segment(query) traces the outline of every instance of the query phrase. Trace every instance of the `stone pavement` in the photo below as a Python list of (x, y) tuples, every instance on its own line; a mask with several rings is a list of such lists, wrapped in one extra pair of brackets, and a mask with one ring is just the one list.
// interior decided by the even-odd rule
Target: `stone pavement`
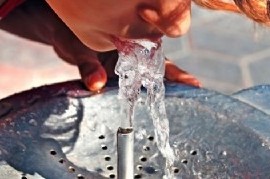
[[(270, 29), (257, 26), (248, 19), (238, 15), (206, 10), (193, 6), (193, 13), (191, 31), (186, 36), (176, 39), (164, 39), (164, 50), (167, 56), (175, 61), (182, 68), (196, 76), (203, 83), (204, 87), (228, 94), (244, 88), (263, 83), (270, 83), (270, 70), (268, 69), (270, 65)], [(56, 56), (51, 47), (41, 44), (16, 37), (3, 31), (0, 31), (0, 98), (34, 87), (79, 78), (78, 71), (76, 67), (65, 63)]]

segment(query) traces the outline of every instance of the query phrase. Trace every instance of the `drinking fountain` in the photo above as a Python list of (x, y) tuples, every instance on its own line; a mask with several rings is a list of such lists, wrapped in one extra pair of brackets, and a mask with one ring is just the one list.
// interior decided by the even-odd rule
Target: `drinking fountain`
[[(126, 177), (154, 179), (161, 178), (164, 174), (165, 160), (157, 149), (152, 121), (147, 109), (145, 102), (146, 93), (142, 90), (141, 98), (137, 102), (135, 113), (133, 131), (119, 131), (121, 135), (117, 138), (117, 132), (120, 125), (120, 105), (117, 98), (118, 88), (116, 81), (110, 81), (102, 91), (95, 93), (87, 91), (79, 80), (70, 81), (36, 88), (10, 96), (0, 101), (0, 178), (23, 179), (56, 179), (63, 178), (67, 179), (118, 178)], [(176, 178), (190, 179), (195, 178), (270, 178), (270, 117), (268, 111), (270, 105), (266, 101), (270, 96), (270, 87), (266, 85), (244, 90), (231, 95), (226, 95), (210, 90), (166, 82), (166, 96), (165, 101), (168, 118), (170, 122), (170, 143), (175, 152), (177, 159), (174, 164), (173, 172)], [(127, 144), (134, 139), (134, 147)], [(117, 144), (124, 152), (117, 152)], [(134, 135), (124, 135), (130, 132)], [(123, 171), (126, 176), (120, 176)], [(127, 171), (116, 170), (120, 168)]]

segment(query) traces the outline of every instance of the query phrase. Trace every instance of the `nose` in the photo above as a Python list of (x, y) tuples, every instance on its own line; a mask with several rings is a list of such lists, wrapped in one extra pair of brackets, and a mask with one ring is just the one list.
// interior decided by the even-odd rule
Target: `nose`
[(161, 1), (164, 3), (159, 3), (158, 7), (154, 7), (149, 5), (145, 5), (139, 6), (138, 11), (139, 16), (145, 21), (157, 29), (162, 33), (169, 37), (178, 37), (184, 34), (188, 31), (190, 24), (190, 11), (191, 1), (189, 0), (170, 0), (166, 1)]

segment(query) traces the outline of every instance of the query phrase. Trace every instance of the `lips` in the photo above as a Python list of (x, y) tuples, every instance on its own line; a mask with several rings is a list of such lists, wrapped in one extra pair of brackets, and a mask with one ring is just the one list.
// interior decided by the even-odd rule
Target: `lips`
[(146, 39), (152, 41), (153, 42), (157, 42), (161, 40), (161, 39), (164, 35), (160, 33), (156, 34), (151, 34), (147, 35), (141, 39)]
[(136, 36), (132, 38), (128, 38), (131, 39), (137, 40), (140, 39), (148, 40), (154, 42), (159, 42), (164, 35), (165, 34), (159, 33), (150, 33), (148, 34), (143, 34)]
[(154, 42), (159, 42), (164, 35), (165, 34), (159, 33), (150, 33), (152, 34), (148, 34), (144, 35), (146, 34), (140, 36), (132, 37), (125, 38), (121, 37), (112, 36), (111, 38), (112, 40), (110, 41), (115, 42), (117, 40), (121, 39), (124, 40), (134, 40), (143, 39), (148, 40)]

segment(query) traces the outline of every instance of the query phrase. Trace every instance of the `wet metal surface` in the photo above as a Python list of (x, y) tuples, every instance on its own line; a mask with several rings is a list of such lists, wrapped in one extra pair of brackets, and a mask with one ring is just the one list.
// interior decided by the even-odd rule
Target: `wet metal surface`
[[(116, 134), (120, 125), (119, 112), (119, 105), (117, 101), (117, 88), (111, 83), (101, 94), (93, 94), (85, 90), (78, 81), (74, 81), (55, 85), (42, 87), (7, 98), (0, 101), (0, 178), (24, 179), (57, 178), (117, 178)], [(166, 84), (166, 107), (170, 124), (170, 142), (177, 154), (178, 160), (175, 164), (174, 173), (177, 178), (270, 178), (270, 117), (264, 112), (234, 97), (226, 96), (213, 91), (172, 84)], [(143, 99), (141, 99), (136, 107), (134, 127), (135, 142), (134, 147), (134, 178), (162, 178), (165, 162), (156, 147), (153, 126)]]

